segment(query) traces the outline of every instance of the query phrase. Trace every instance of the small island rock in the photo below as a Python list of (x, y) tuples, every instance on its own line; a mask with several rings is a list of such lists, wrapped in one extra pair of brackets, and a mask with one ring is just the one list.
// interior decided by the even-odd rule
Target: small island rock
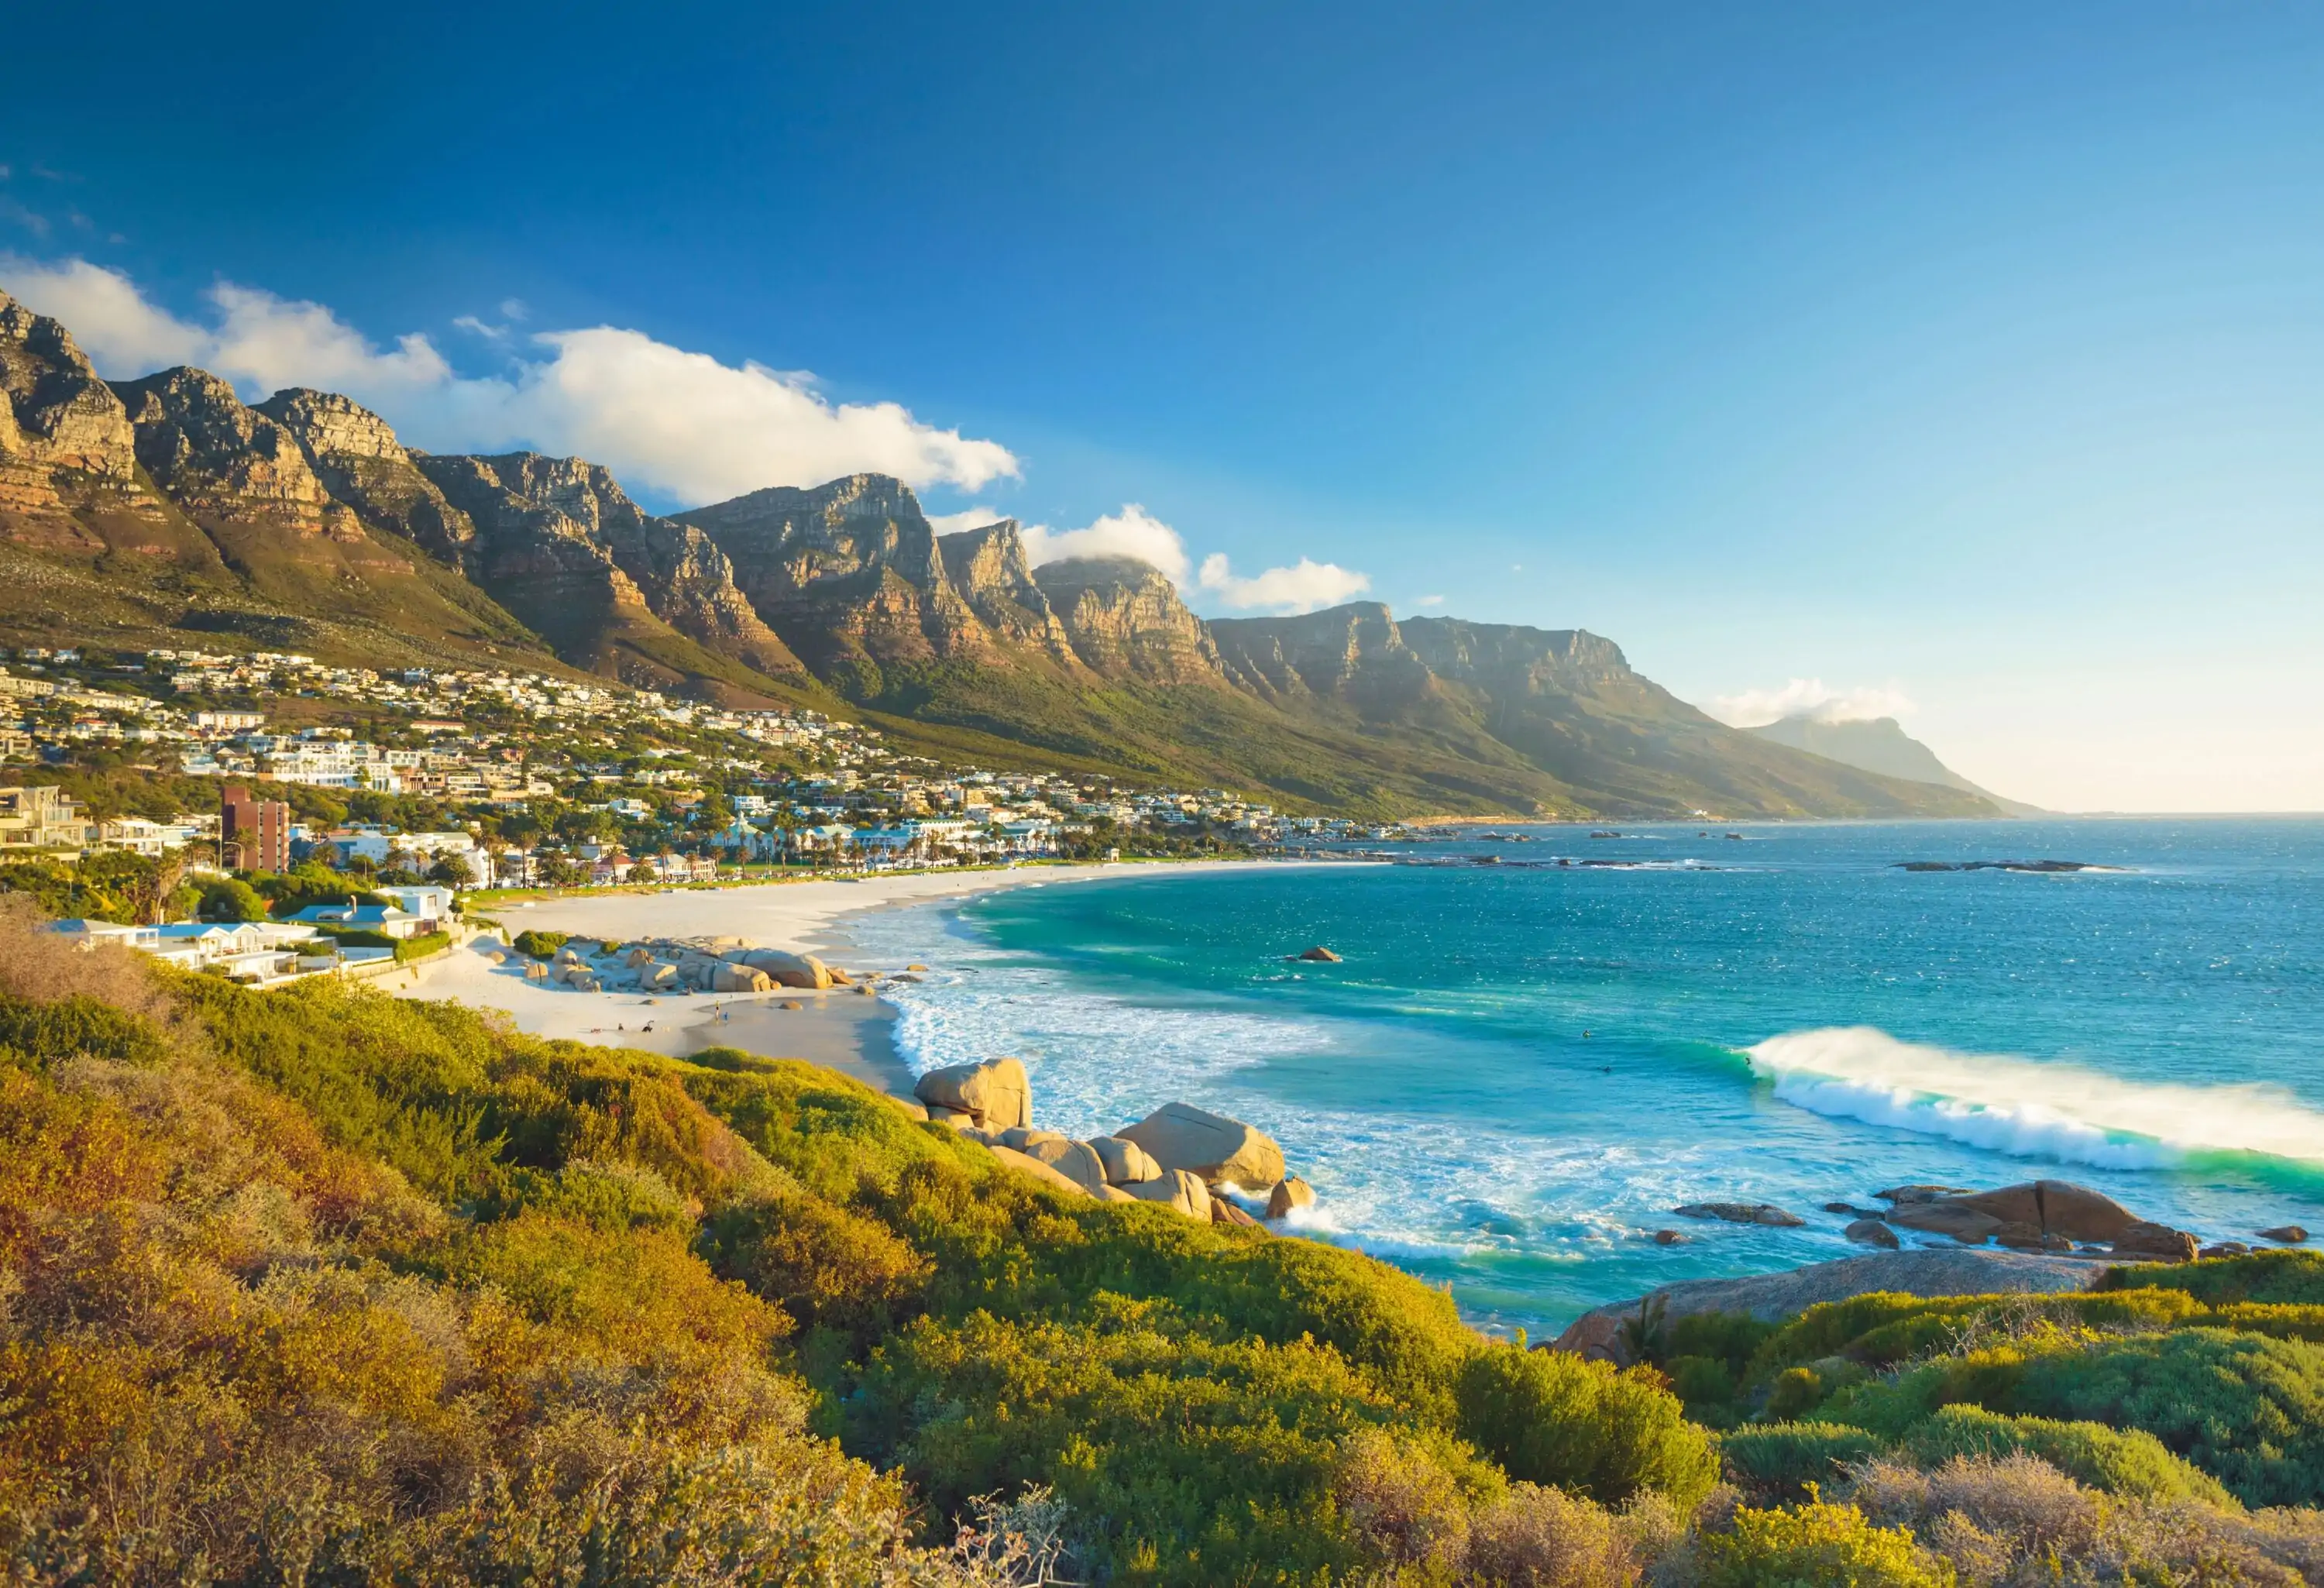
[(1314, 963), (1342, 963), (1342, 956), (1328, 947), (1319, 945), (1308, 947), (1295, 957), (1299, 961)]
[(1275, 1183), (1268, 1192), (1266, 1216), (1270, 1220), (1280, 1220), (1286, 1217), (1295, 1210), (1314, 1205), (1315, 1198), (1313, 1189), (1305, 1180), (1297, 1177), (1286, 1177)]
[(1798, 1227), (1804, 1221), (1772, 1205), (1754, 1205), (1736, 1203), (1702, 1203), (1683, 1205), (1673, 1210), (1676, 1215), (1775, 1227)]
[(1849, 1241), (1892, 1250), (1899, 1249), (1900, 1242), (1894, 1231), (1882, 1220), (1872, 1218), (1860, 1218), (1845, 1226), (1844, 1236)]
[(2257, 1232), (2259, 1238), (2286, 1243), (2303, 1243), (2309, 1239), (2309, 1233), (2301, 1226), (2288, 1224)]

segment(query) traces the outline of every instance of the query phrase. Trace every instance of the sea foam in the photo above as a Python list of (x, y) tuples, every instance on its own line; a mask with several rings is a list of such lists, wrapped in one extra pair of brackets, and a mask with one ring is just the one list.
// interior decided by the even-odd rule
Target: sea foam
[(2128, 1082), (2066, 1063), (1959, 1052), (1902, 1041), (1873, 1027), (1821, 1028), (1774, 1037), (1745, 1051), (1755, 1073), (1774, 1081), (1776, 1097), (1813, 1113), (1934, 1135), (1987, 1150), (2120, 1169), (2167, 1168), (2200, 1153), (2246, 1153), (2324, 1165), (2324, 1116), (2282, 1087), (2262, 1085), (2189, 1085)]

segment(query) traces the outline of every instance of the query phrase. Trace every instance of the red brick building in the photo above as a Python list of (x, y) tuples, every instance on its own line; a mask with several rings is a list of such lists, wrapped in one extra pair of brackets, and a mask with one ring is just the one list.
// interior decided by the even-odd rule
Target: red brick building
[(228, 786), (224, 789), (220, 828), (220, 862), (232, 870), (285, 872), (290, 869), (290, 810), (285, 802), (254, 799), (244, 786)]

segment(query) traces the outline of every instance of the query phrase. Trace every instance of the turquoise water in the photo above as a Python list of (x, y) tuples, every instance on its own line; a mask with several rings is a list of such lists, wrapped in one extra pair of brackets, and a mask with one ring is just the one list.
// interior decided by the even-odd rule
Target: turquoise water
[[(1320, 1195), (1307, 1233), (1362, 1247), (1452, 1289), (1469, 1316), (1489, 1326), (1554, 1329), (1584, 1308), (1677, 1279), (1766, 1270), (1851, 1252), (1824, 1205), (1911, 1180), (1986, 1186), (2050, 1174), (2095, 1184), (2146, 1214), (2222, 1238), (2290, 1221), (2324, 1227), (2324, 819), (1821, 825), (1814, 826), (1629, 828), (1612, 840), (1567, 827), (1507, 828), (1529, 838), (1414, 845), (1416, 856), (1502, 855), (1501, 865), (1259, 867), (1231, 874), (1148, 873), (993, 893), (940, 911), (946, 945), (928, 982), (902, 991), (901, 1044), (915, 1067), (1013, 1052), (1031, 1068), (1039, 1122), (1076, 1134), (1110, 1131), (1172, 1099), (1233, 1113), (1271, 1131)], [(1696, 1200), (1773, 1201), (1809, 1221), (1791, 1232), (1673, 1219), (1670, 1208)], [(1903, 872), (1896, 862), (2050, 858), (2120, 868), (2058, 874)], [(856, 935), (870, 952), (929, 958), (927, 916), (865, 917)], [(1320, 942), (1346, 956), (1340, 965), (1288, 964), (1283, 956)], [(1670, 1226), (1692, 1239), (1666, 1249), (1650, 1236)]]

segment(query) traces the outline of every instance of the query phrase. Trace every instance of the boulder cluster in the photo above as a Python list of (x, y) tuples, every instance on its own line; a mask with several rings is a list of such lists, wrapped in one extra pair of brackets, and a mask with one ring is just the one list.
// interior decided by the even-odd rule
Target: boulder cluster
[(649, 992), (767, 992), (778, 988), (816, 990), (867, 984), (813, 956), (761, 946), (739, 937), (697, 937), (603, 942), (572, 941), (558, 948), (552, 961), (530, 961), (525, 972), (528, 980), (588, 992), (622, 990)]
[(1263, 1132), (1241, 1122), (1182, 1103), (1170, 1103), (1114, 1134), (1080, 1140), (1031, 1125), (1031, 1090), (1023, 1065), (1013, 1057), (940, 1067), (919, 1076), (914, 1092), (927, 1116), (989, 1148), (1000, 1160), (1057, 1187), (1106, 1201), (1144, 1201), (1167, 1206), (1190, 1218), (1224, 1224), (1257, 1225), (1233, 1196), (1265, 1200), (1268, 1219), (1280, 1219), (1314, 1201), (1305, 1181), (1287, 1175), (1280, 1146)]
[[(1849, 1241), (1894, 1251), (1900, 1247), (1898, 1230), (1946, 1237), (1964, 1246), (1993, 1245), (2027, 1252), (2111, 1256), (2133, 1261), (2187, 1262), (2197, 1258), (2239, 1254), (2249, 1247), (2232, 1240), (2208, 1246), (2192, 1233), (2143, 1218), (2101, 1193), (2067, 1181), (2043, 1179), (1984, 1192), (1933, 1184), (1902, 1185), (1872, 1194), (1888, 1206), (1874, 1210), (1839, 1201), (1824, 1205), (1824, 1212), (1849, 1218), (1843, 1233)], [(1768, 1204), (1697, 1203), (1674, 1209), (1678, 1215), (1782, 1227), (1798, 1227), (1803, 1221)], [(2288, 1243), (2305, 1242), (2307, 1231), (2288, 1224), (2259, 1233), (2262, 1239)], [(1665, 1230), (1655, 1236), (1665, 1245), (1685, 1238)]]

